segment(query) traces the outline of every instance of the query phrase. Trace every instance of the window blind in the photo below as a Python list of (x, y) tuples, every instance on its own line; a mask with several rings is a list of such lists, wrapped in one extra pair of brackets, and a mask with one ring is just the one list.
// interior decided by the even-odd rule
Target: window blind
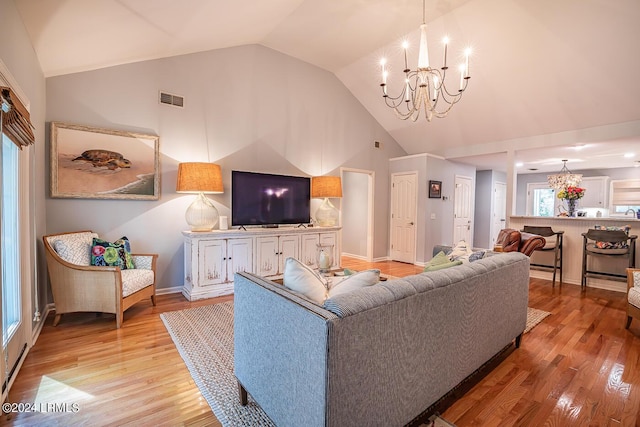
[(612, 205), (631, 206), (640, 206), (640, 179), (630, 179), (626, 180), (612, 181)]
[(0, 86), (0, 90), (3, 113), (2, 118), (3, 132), (15, 144), (21, 149), (35, 143), (35, 138), (33, 131), (33, 126), (30, 121), (30, 113), (12, 89), (4, 86)]

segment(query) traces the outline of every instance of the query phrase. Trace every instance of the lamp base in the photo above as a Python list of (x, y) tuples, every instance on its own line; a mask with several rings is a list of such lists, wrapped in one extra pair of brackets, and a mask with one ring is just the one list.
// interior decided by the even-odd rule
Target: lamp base
[(207, 198), (203, 193), (199, 193), (194, 202), (190, 205), (185, 214), (185, 218), (192, 231), (210, 231), (218, 224), (219, 214), (217, 210), (210, 199)]
[(316, 211), (315, 218), (319, 226), (324, 227), (329, 227), (338, 225), (339, 213), (336, 207), (332, 204), (328, 198), (325, 198), (321, 205)]

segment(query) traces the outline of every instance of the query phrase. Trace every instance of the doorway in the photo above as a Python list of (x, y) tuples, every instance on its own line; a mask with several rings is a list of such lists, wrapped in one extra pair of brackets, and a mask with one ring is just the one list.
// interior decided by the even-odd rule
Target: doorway
[(416, 256), (417, 220), (417, 200), (418, 196), (417, 187), (417, 172), (410, 172), (406, 173), (396, 173), (391, 175), (391, 229), (390, 233), (391, 241), (390, 255), (392, 260), (410, 263), (415, 263)]
[(375, 175), (374, 171), (347, 168), (341, 168), (343, 195), (342, 202), (342, 254), (369, 262), (373, 262), (374, 208), (374, 189)]
[(455, 245), (459, 240), (463, 240), (471, 245), (473, 244), (473, 230), (472, 218), (474, 206), (473, 189), (473, 181), (471, 177), (455, 175), (454, 207), (454, 232), (453, 241)]

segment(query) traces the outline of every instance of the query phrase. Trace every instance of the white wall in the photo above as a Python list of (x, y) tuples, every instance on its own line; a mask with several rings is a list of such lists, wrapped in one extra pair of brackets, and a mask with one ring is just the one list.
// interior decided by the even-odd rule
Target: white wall
[[(47, 229), (49, 233), (85, 229), (93, 229), (109, 240), (126, 235), (131, 241), (134, 252), (158, 252), (159, 289), (180, 286), (183, 282), (183, 252), (181, 231), (185, 229), (184, 213), (194, 196), (175, 194), (177, 163), (188, 161), (211, 161), (222, 165), (225, 190), (223, 195), (211, 196), (222, 215), (230, 215), (230, 173), (232, 169), (308, 176), (324, 174), (338, 175), (340, 166), (376, 171), (376, 206), (374, 257), (386, 257), (388, 244), (388, 158), (406, 154), (333, 74), (262, 46), (250, 45), (119, 66), (47, 79), (47, 121), (58, 121), (113, 129), (137, 131), (159, 135), (161, 156), (161, 197), (159, 201), (47, 199)], [(158, 104), (158, 90), (184, 96), (186, 108), (182, 109)], [(384, 150), (373, 149), (374, 140), (383, 142)]]
[(369, 176), (367, 173), (348, 171), (343, 171), (342, 178), (343, 195), (342, 204), (342, 224), (343, 228), (342, 253), (362, 258), (367, 258), (368, 212), (368, 186)]

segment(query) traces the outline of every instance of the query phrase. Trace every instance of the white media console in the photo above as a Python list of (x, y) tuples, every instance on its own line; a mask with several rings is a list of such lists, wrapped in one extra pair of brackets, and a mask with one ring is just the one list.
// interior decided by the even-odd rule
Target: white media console
[(284, 261), (287, 257), (293, 257), (316, 269), (316, 244), (334, 244), (333, 267), (338, 268), (340, 264), (341, 244), (340, 227), (289, 227), (281, 226), (277, 228), (254, 228), (227, 230), (216, 230), (209, 232), (198, 232), (184, 231), (184, 264), (185, 276), (182, 294), (191, 301), (233, 293), (233, 281), (235, 272), (249, 272), (269, 278), (277, 278), (282, 276)]

